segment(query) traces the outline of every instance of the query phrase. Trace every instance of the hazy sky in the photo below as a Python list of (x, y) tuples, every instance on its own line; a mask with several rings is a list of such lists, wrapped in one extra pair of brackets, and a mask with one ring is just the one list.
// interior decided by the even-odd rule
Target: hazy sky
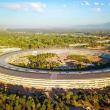
[(94, 24), (110, 22), (110, 0), (0, 0), (0, 26), (12, 26), (35, 27), (58, 27), (77, 25), (84, 24)]

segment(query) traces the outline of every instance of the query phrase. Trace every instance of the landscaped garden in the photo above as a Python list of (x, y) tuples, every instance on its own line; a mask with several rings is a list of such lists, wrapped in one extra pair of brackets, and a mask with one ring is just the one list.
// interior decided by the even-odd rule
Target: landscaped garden
[(62, 71), (78, 71), (82, 70), (86, 71), (87, 70), (91, 70), (103, 68), (110, 67), (110, 62), (103, 61), (103, 58), (99, 57), (101, 56), (93, 55), (88, 55), (84, 54), (86, 55), (76, 54), (69, 54), (65, 53), (65, 54), (47, 53), (39, 53), (41, 54), (32, 55), (32, 54), (21, 56), (17, 56), (14, 58), (9, 59), (9, 64), (21, 67), (32, 69), (41, 69), (45, 70)]

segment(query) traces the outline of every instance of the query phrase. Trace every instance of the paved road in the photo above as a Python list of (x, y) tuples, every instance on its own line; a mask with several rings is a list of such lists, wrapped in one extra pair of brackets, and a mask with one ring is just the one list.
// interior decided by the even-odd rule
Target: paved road
[[(3, 55), (0, 56), (0, 72), (6, 74), (14, 75), (15, 76), (19, 76), (33, 78), (38, 78), (51, 79), (55, 80), (53, 79), (82, 79), (91, 78), (95, 78), (110, 77), (110, 71), (109, 67), (108, 69), (99, 70), (95, 71), (89, 71), (83, 72), (85, 71), (75, 72), (58, 72), (46, 70), (30, 69), (18, 67), (11, 65), (6, 62), (6, 59), (10, 56), (14, 55), (19, 54), (30, 52), (30, 50), (26, 50), (28, 51), (20, 51), (7, 53)], [(42, 49), (44, 50), (37, 50), (39, 54), (39, 52), (42, 52), (46, 50), (47, 52), (47, 49)], [(59, 51), (61, 50), (54, 50), (58, 52)], [(64, 48), (63, 51), (64, 53)], [(54, 72), (54, 76), (53, 74)], [(50, 50), (51, 52), (51, 49)]]

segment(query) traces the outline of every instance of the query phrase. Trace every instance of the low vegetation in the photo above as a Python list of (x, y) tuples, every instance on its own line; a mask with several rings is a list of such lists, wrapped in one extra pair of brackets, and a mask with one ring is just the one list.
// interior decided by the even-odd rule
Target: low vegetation
[(67, 58), (75, 61), (87, 63), (90, 63), (89, 59), (85, 56), (83, 55), (68, 55)]
[(45, 59), (50, 58), (57, 56), (56, 54), (52, 53), (43, 53), (45, 54), (41, 54), (34, 56), (32, 55), (28, 56), (29, 64), (27, 65), (29, 68), (33, 68), (36, 69), (34, 68), (45, 69), (53, 69), (53, 68), (58, 66), (61, 65), (57, 62), (53, 61), (50, 62)]
[[(110, 42), (96, 42), (99, 41), (110, 40), (109, 36), (108, 38), (107, 35), (107, 33), (104, 34), (100, 33), (102, 34), (92, 33), (66, 33), (62, 34), (54, 33), (31, 33), (25, 32), (27, 33), (21, 32), (0, 32), (0, 46), (15, 47), (24, 48), (22, 49), (29, 48), (41, 48), (58, 47), (68, 47), (72, 45), (73, 48), (74, 44), (82, 44), (80, 45), (74, 46), (77, 47), (88, 47), (97, 48), (98, 46), (101, 47), (109, 47)], [(88, 44), (86, 45), (82, 45), (83, 44)]]
[(60, 63), (53, 61), (50, 62), (45, 59), (56, 57), (54, 56), (57, 56), (57, 54), (51, 53), (44, 53), (42, 54), (34, 55), (30, 55), (22, 57), (15, 58), (13, 61), (13, 59), (8, 62), (11, 64), (17, 66), (29, 68), (34, 69), (54, 69), (54, 67), (56, 67), (60, 65)]

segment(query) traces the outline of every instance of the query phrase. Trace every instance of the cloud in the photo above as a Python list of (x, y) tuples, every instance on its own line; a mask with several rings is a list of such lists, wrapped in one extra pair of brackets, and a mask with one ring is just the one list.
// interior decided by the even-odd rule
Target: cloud
[(96, 6), (102, 6), (106, 5), (102, 2), (97, 2), (89, 3), (91, 2), (86, 0), (82, 2), (81, 5), (84, 6), (91, 6), (89, 5), (93, 6), (91, 5)]
[(95, 6), (99, 6), (100, 4), (97, 2), (94, 3)]
[(88, 6), (91, 4), (87, 1), (84, 1), (84, 4)]
[(104, 6), (104, 3), (94, 2), (94, 5), (97, 6)]
[(101, 12), (101, 8), (99, 7), (97, 7), (96, 10), (97, 12)]
[(86, 6), (90, 6), (90, 3), (88, 1), (84, 1), (80, 4), (83, 6), (85, 5)]
[(14, 10), (21, 10), (30, 9), (34, 11), (41, 12), (43, 12), (46, 7), (46, 4), (40, 3), (41, 2), (36, 2), (34, 3), (4, 3), (0, 4), (0, 8), (2, 8)]

